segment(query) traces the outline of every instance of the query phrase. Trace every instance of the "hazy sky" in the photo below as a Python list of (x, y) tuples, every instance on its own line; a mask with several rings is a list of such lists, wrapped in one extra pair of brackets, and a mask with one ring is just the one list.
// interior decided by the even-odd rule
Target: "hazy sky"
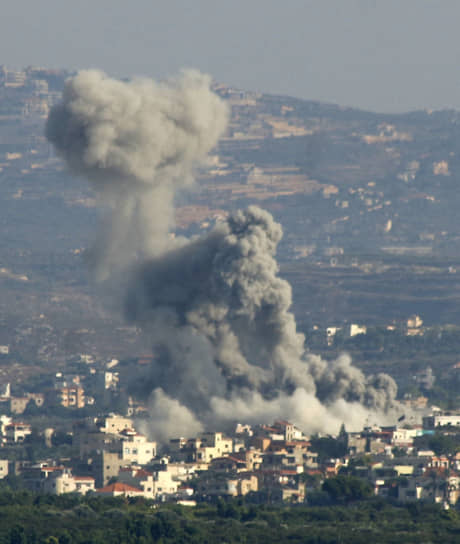
[(460, 0), (226, 0), (13, 0), (1, 2), (0, 25), (0, 63), (18, 67), (29, 65), (70, 68), (96, 67), (118, 76), (146, 75), (160, 77), (174, 74), (182, 67), (194, 67), (210, 73), (217, 80), (242, 88), (328, 101), (380, 111), (404, 111), (409, 109), (454, 107), (460, 110)]

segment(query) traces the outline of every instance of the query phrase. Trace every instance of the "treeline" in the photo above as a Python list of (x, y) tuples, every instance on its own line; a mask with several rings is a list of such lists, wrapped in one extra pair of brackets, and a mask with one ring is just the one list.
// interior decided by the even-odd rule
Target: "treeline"
[[(404, 505), (386, 502), (380, 499), (356, 500), (320, 507), (302, 505), (282, 506), (252, 504), (247, 500), (218, 500), (214, 504), (202, 503), (193, 508), (174, 505), (156, 505), (144, 499), (110, 498), (38, 495), (26, 492), (15, 492), (5, 489), (0, 492), (0, 544), (64, 544), (159, 543), (163, 544), (260, 543), (268, 544), (284, 542), (314, 544), (350, 543), (357, 544), (401, 542), (408, 543), (431, 542), (456, 543), (460, 541), (460, 514), (456, 511), (445, 511), (440, 506), (418, 503)], [(339, 497), (343, 497), (343, 482), (330, 482), (331, 491)]]

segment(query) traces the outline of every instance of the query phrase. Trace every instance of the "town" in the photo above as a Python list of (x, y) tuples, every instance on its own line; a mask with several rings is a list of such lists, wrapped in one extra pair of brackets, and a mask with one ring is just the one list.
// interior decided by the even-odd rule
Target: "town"
[[(41, 493), (57, 494), (74, 493), (84, 495), (91, 492), (99, 496), (143, 497), (158, 502), (172, 502), (191, 506), (204, 501), (243, 496), (255, 503), (292, 503), (327, 504), (327, 499), (348, 498), (340, 494), (358, 493), (355, 499), (376, 496), (404, 502), (417, 501), (439, 503), (445, 508), (456, 506), (460, 494), (460, 413), (445, 412), (435, 408), (428, 410), (423, 398), (406, 405), (408, 412), (394, 426), (378, 426), (372, 423), (359, 431), (348, 432), (343, 425), (337, 436), (323, 435), (307, 436), (292, 423), (285, 421), (254, 425), (239, 423), (230, 431), (205, 432), (193, 437), (176, 437), (162, 444), (149, 440), (142, 430), (148, 428), (148, 419), (156, 414), (148, 414), (145, 406), (130, 400), (125, 414), (111, 412), (106, 415), (79, 417), (85, 409), (84, 391), (76, 375), (58, 375), (54, 387), (48, 394), (31, 393), (21, 398), (11, 396), (8, 386), (0, 399), (3, 412), (12, 414), (0, 416), (1, 445), (0, 452), (0, 474), (3, 481), (15, 487)], [(110, 361), (111, 370), (98, 373), (99, 394), (113, 397), (118, 386), (115, 361)], [(59, 426), (43, 428), (44, 421), (54, 419)], [(345, 489), (347, 479), (359, 487)], [(49, 418), (41, 417), (47, 407)]]
[[(328, 359), (350, 352), (358, 368), (367, 374), (388, 371), (397, 381), (401, 411), (397, 425), (383, 426), (370, 418), (362, 430), (342, 428), (336, 435), (306, 435), (290, 421), (234, 422), (233, 426), (154, 442), (148, 424), (155, 419), (147, 398), (140, 399), (130, 391), (127, 382), (154, 363), (156, 355), (138, 329), (107, 308), (87, 276), (83, 263), (97, 218), (96, 201), (88, 186), (70, 176), (44, 136), (44, 123), (52, 107), (60, 101), (67, 71), (30, 67), (16, 71), (0, 66), (0, 162), (2, 237), (0, 272), (0, 475), (5, 486), (48, 494), (142, 497), (157, 502), (192, 505), (222, 498), (242, 497), (255, 503), (324, 504), (337, 499), (379, 497), (403, 502), (422, 501), (450, 508), (458, 503), (460, 463), (460, 422), (458, 397), (460, 329), (457, 323), (458, 232), (448, 226), (449, 217), (457, 213), (455, 181), (456, 158), (450, 148), (428, 153), (430, 139), (447, 130), (453, 150), (453, 113), (433, 114), (426, 112), (396, 118), (307, 101), (243, 91), (215, 82), (212, 88), (231, 106), (230, 124), (207, 168), (199, 172), (200, 191), (180, 198), (175, 216), (178, 234), (194, 235), (223, 220), (236, 208), (259, 201), (280, 219), (287, 233), (279, 253), (281, 273), (293, 284), (293, 306), (309, 349)], [(421, 209), (427, 224), (420, 225)]]

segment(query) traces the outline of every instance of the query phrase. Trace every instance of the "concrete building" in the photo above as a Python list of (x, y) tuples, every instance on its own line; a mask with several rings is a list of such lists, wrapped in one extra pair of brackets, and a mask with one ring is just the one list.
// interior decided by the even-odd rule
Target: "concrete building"
[(95, 481), (93, 477), (87, 476), (73, 476), (69, 469), (65, 469), (59, 472), (54, 472), (44, 480), (43, 479), (42, 492), (60, 495), (66, 493), (76, 493), (85, 495), (89, 492), (95, 491)]
[(303, 440), (305, 437), (303, 433), (296, 426), (289, 422), (281, 420), (282, 421), (277, 421), (273, 424), (273, 428), (274, 428), (283, 435), (284, 440), (289, 442), (299, 440)]
[(122, 416), (114, 414), (109, 414), (95, 423), (101, 432), (116, 434), (126, 429), (133, 429), (133, 423), (132, 419)]
[(229, 496), (233, 497), (245, 495), (250, 492), (255, 492), (259, 490), (258, 480), (255, 475), (248, 473), (241, 473), (236, 476), (234, 476), (223, 474), (217, 475), (213, 474), (209, 474), (207, 478), (201, 478), (198, 484), (197, 492), (201, 495), (206, 496)]
[(460, 414), (454, 413), (442, 413), (433, 414), (423, 417), (423, 429), (433, 429), (439, 427), (453, 427), (460, 426)]
[(104, 487), (96, 490), (96, 493), (101, 496), (112, 497), (124, 496), (125, 497), (140, 497), (144, 496), (143, 490), (124, 483), (117, 482)]
[(94, 477), (96, 488), (101, 488), (107, 485), (112, 478), (117, 478), (121, 469), (125, 464), (126, 462), (122, 460), (119, 454), (115, 452), (102, 451), (89, 456), (76, 463), (73, 468), (75, 472), (87, 476)]
[(119, 433), (122, 436), (121, 441), (121, 449), (122, 459), (127, 462), (135, 463), (140, 465), (144, 465), (150, 462), (156, 455), (156, 443), (154, 442), (147, 441), (146, 437), (132, 429), (125, 429)]
[(62, 406), (66, 408), (73, 408), (77, 409), (85, 407), (85, 402), (84, 389), (80, 386), (76, 385), (74, 386), (68, 386), (55, 389), (48, 392), (46, 400), (51, 406)]
[(353, 337), (360, 334), (364, 334), (364, 336), (367, 332), (367, 327), (363, 325), (354, 324), (350, 324), (349, 334), (351, 338), (352, 337)]
[(7, 443), (20, 443), (24, 441), (26, 437), (32, 433), (31, 427), (29, 424), (19, 423), (11, 423), (7, 425), (6, 424), (4, 437), (5, 437)]
[(201, 439), (201, 446), (196, 449), (196, 460), (207, 463), (211, 461), (212, 459), (232, 452), (233, 443), (232, 439), (224, 437), (223, 433), (219, 432), (208, 432), (203, 435)]
[(174, 479), (172, 471), (164, 470), (154, 471), (153, 473), (137, 468), (131, 469), (121, 469), (118, 477), (120, 482), (128, 484), (143, 490), (143, 497), (153, 499), (159, 499), (176, 494), (182, 482)]
[(414, 438), (423, 434), (422, 429), (418, 428), (396, 428), (393, 432), (392, 440), (392, 444), (398, 447), (409, 447), (413, 445)]

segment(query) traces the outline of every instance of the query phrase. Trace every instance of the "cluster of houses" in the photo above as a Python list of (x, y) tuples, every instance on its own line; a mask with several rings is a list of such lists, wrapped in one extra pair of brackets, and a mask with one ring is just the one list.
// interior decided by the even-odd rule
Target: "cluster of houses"
[[(142, 497), (159, 501), (174, 501), (189, 505), (215, 497), (233, 497), (251, 494), (256, 502), (303, 502), (320, 488), (325, 479), (346, 473), (361, 477), (371, 483), (376, 495), (404, 501), (424, 500), (451, 506), (457, 504), (460, 493), (460, 453), (447, 456), (416, 448), (413, 441), (418, 437), (441, 430), (451, 434), (460, 424), (460, 415), (436, 413), (424, 418), (423, 425), (402, 424), (394, 427), (368, 427), (359, 432), (346, 433), (346, 452), (341, 458), (326, 458), (313, 451), (312, 441), (288, 421), (278, 421), (270, 425), (253, 426), (238, 424), (232, 433), (206, 432), (197, 437), (172, 439), (160, 448), (137, 430), (131, 418), (115, 414), (99, 418), (88, 418), (74, 423), (71, 434), (73, 455), (69, 457), (45, 459), (38, 462), (0, 460), (0, 478), (14, 473), (26, 488), (45, 493), (93, 493), (104, 496)], [(0, 431), (5, 445), (24, 441), (31, 432), (29, 425), (14, 422), (2, 415)], [(50, 432), (43, 439), (50, 442)]]
[(32, 407), (40, 409), (48, 409), (53, 410), (61, 407), (76, 410), (95, 405), (96, 397), (102, 402), (109, 406), (120, 391), (119, 384), (119, 373), (115, 367), (118, 365), (118, 360), (113, 359), (107, 363), (96, 364), (92, 361), (83, 365), (80, 372), (58, 372), (51, 378), (48, 386), (37, 392), (24, 392), (20, 395), (12, 394), (10, 383), (7, 383), (0, 387), (0, 412), (18, 415), (23, 414)]

